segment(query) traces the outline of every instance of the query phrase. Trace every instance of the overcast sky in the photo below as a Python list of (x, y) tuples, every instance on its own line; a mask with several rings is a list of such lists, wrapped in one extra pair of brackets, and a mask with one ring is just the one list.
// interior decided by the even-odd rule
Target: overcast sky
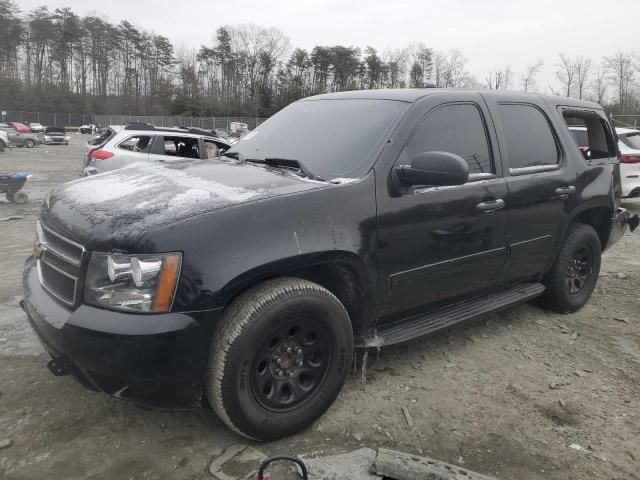
[[(214, 31), (221, 25), (250, 23), (281, 29), (290, 39), (292, 46), (310, 48), (316, 45), (350, 45), (364, 47), (371, 45), (381, 52), (388, 48), (402, 48), (413, 42), (421, 42), (437, 50), (459, 49), (469, 59), (468, 70), (482, 81), (490, 68), (500, 68), (511, 64), (517, 82), (528, 65), (543, 57), (545, 64), (538, 80), (538, 90), (545, 90), (553, 80), (558, 53), (563, 52), (571, 56), (582, 55), (597, 59), (619, 50), (640, 50), (638, 32), (640, 28), (640, 0), (369, 0), (365, 1), (315, 0), (229, 0), (225, 1), (171, 0), (112, 0), (99, 2), (88, 0), (46, 0), (50, 9), (67, 6), (80, 15), (97, 12), (115, 23), (125, 19), (137, 26), (169, 37), (176, 46), (198, 47), (203, 44), (211, 44)], [(42, 0), (15, 0), (24, 11), (46, 3)]]

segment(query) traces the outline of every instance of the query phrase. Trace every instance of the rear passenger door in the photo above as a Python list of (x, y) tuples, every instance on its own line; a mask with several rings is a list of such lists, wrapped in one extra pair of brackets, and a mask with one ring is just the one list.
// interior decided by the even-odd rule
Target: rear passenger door
[(505, 280), (512, 283), (537, 279), (538, 275), (546, 270), (553, 260), (557, 242), (568, 217), (567, 201), (576, 191), (575, 179), (576, 173), (559, 140), (559, 136), (550, 120), (548, 109), (541, 99), (530, 95), (519, 97), (498, 95), (490, 95), (487, 99), (497, 130), (508, 189), (507, 203), (509, 218), (508, 241), (509, 253), (505, 274)]

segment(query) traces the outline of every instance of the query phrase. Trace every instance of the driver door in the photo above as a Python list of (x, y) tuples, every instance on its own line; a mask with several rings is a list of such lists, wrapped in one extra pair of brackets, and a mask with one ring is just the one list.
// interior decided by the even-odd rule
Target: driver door
[(495, 135), (486, 120), (489, 116), (481, 97), (476, 94), (455, 94), (454, 98), (466, 100), (431, 105), (402, 150), (394, 166), (409, 165), (416, 154), (432, 151), (442, 151), (457, 154), (467, 161), (470, 175), (469, 181), (465, 185), (442, 187), (418, 187), (399, 194), (388, 188), (378, 193), (379, 281), (381, 297), (386, 300), (382, 313), (413, 309), (440, 302), (452, 302), (458, 297), (496, 287), (500, 283), (507, 255), (507, 215), (506, 204), (507, 190), (505, 181), (497, 167)]

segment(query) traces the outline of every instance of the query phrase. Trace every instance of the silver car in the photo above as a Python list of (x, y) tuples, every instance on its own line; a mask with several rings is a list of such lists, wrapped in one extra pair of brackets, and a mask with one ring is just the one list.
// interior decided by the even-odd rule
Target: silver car
[(82, 162), (82, 175), (87, 176), (121, 168), (136, 162), (176, 162), (217, 157), (231, 146), (231, 142), (199, 129), (173, 128), (162, 128), (147, 124), (130, 124), (124, 127), (118, 126), (107, 127), (104, 132), (86, 144)]

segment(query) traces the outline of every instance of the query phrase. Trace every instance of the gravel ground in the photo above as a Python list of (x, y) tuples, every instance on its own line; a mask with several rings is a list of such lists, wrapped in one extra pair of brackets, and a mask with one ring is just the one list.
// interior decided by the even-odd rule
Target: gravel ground
[[(254, 446), (267, 453), (283, 452), (318, 455), (348, 452), (361, 446), (382, 447), (423, 454), (503, 479), (640, 479), (640, 234), (626, 236), (605, 256), (601, 277), (591, 302), (579, 312), (568, 315), (551, 314), (530, 304), (484, 317), (479, 321), (370, 355), (365, 380), (354, 374), (329, 412), (309, 430), (288, 439)], [(211, 411), (173, 412), (140, 409), (131, 404), (87, 391), (69, 377), (53, 377), (45, 367), (46, 359), (17, 304), (21, 294), (20, 278), (23, 260), (31, 250), (38, 207), (50, 187), (78, 176), (83, 136), (73, 135), (71, 146), (43, 146), (33, 149), (15, 149), (0, 155), (0, 171), (27, 170), (35, 174), (26, 189), (33, 201), (21, 207), (0, 200), (0, 474), (9, 479), (58, 478), (63, 479), (199, 479), (212, 478), (206, 468), (222, 448), (245, 440), (231, 433)], [(625, 207), (640, 212), (640, 200), (626, 202)], [(415, 425), (409, 428), (402, 407), (406, 407)]]

